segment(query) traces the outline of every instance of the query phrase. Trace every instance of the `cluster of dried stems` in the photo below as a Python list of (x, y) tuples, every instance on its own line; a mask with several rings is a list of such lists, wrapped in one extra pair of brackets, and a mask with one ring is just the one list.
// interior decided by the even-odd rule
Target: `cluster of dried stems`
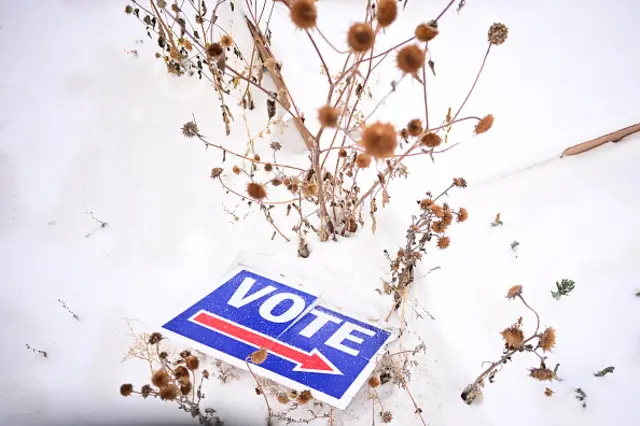
[[(522, 294), (523, 290), (522, 286), (516, 285), (509, 289), (506, 296), (509, 300), (519, 299), (527, 308), (533, 312), (536, 318), (536, 330), (527, 338), (522, 330), (523, 322), (522, 316), (512, 325), (500, 332), (505, 342), (502, 356), (496, 362), (484, 362), (490, 366), (484, 370), (473, 383), (467, 386), (461, 394), (461, 398), (468, 404), (473, 403), (478, 397), (482, 396), (482, 389), (485, 385), (485, 380), (493, 383), (497, 374), (507, 362), (511, 361), (514, 354), (527, 352), (535, 354), (540, 362), (539, 366), (530, 368), (530, 377), (540, 381), (546, 381), (559, 380), (557, 376), (558, 363), (552, 371), (546, 364), (546, 357), (541, 354), (552, 350), (556, 342), (556, 333), (554, 328), (549, 327), (540, 332), (540, 316), (525, 300)], [(545, 394), (549, 395), (553, 392), (546, 387)]]
[[(492, 46), (503, 44), (509, 32), (504, 24), (493, 24), (488, 33), (488, 46), (478, 73), (465, 98), (453, 114), (451, 110), (438, 126), (429, 114), (426, 68), (434, 66), (429, 44), (437, 42), (439, 21), (456, 1), (451, 0), (434, 19), (416, 25), (408, 38), (389, 48), (377, 49), (379, 36), (394, 23), (401, 12), (395, 0), (367, 1), (364, 16), (348, 28), (345, 48), (337, 48), (316, 24), (323, 5), (315, 0), (246, 0), (246, 21), (254, 43), (250, 53), (244, 54), (229, 33), (217, 23), (219, 14), (236, 10), (233, 1), (217, 0), (210, 6), (203, 0), (185, 0), (173, 3), (161, 0), (132, 1), (125, 11), (144, 23), (148, 36), (156, 40), (161, 50), (155, 55), (165, 61), (169, 73), (180, 75), (196, 75), (210, 83), (221, 103), (222, 116), (228, 136), (234, 116), (227, 100), (233, 90), (241, 95), (240, 107), (247, 129), (248, 139), (245, 152), (236, 152), (223, 143), (213, 143), (202, 134), (195, 119), (183, 125), (183, 136), (200, 140), (205, 146), (221, 150), (224, 162), (231, 157), (238, 161), (230, 170), (245, 179), (244, 189), (234, 189), (232, 175), (214, 167), (211, 174), (226, 190), (250, 204), (256, 203), (274, 230), (273, 237), (279, 234), (289, 242), (289, 237), (275, 222), (272, 211), (277, 208), (285, 209), (287, 217), (294, 209), (294, 231), (297, 235), (299, 256), (307, 257), (309, 253), (306, 237), (311, 231), (324, 241), (352, 234), (364, 225), (363, 210), (368, 205), (375, 233), (375, 213), (379, 201), (384, 206), (389, 200), (389, 186), (393, 178), (407, 176), (406, 158), (423, 155), (432, 157), (455, 146), (440, 148), (452, 126), (463, 121), (476, 122), (474, 134), (485, 133), (493, 125), (493, 116), (461, 116), (462, 110), (476, 85)], [(327, 94), (318, 100), (317, 112), (318, 130), (311, 133), (281, 73), (282, 65), (276, 61), (270, 48), (272, 29), (270, 23), (275, 4), (288, 8), (292, 25), (299, 29), (317, 55), (327, 82)], [(401, 82), (411, 77), (421, 85), (424, 110), (408, 117), (403, 125), (371, 118), (381, 104), (391, 96)], [(277, 154), (282, 145), (274, 140), (267, 144), (256, 144), (256, 140), (270, 134), (273, 127), (289, 118), (293, 120), (308, 150), (309, 163), (298, 166), (280, 162)], [(398, 78), (391, 82), (391, 89), (366, 115), (358, 109), (364, 95), (368, 93), (372, 72), (388, 58), (395, 58)], [(258, 102), (266, 104), (267, 125), (255, 137), (251, 136), (246, 110), (255, 109)], [(338, 73), (329, 69), (320, 42), (335, 54), (344, 56), (344, 63)], [(265, 73), (271, 77), (271, 82), (265, 81)]]

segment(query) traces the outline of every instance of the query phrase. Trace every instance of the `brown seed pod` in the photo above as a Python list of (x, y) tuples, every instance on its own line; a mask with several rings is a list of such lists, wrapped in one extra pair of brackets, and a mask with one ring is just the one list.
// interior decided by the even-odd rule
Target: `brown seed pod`
[(448, 237), (443, 236), (438, 238), (437, 245), (438, 248), (443, 249), (447, 248), (450, 244), (450, 238)]
[(230, 35), (226, 34), (221, 37), (220, 43), (224, 48), (231, 47), (233, 44), (233, 39)]
[(163, 340), (163, 335), (157, 332), (154, 332), (149, 336), (148, 341), (149, 344), (154, 345), (160, 343), (161, 340)]
[(499, 45), (503, 44), (506, 40), (508, 36), (508, 27), (501, 23), (494, 23), (490, 28), (488, 32), (488, 39), (491, 44), (495, 45)]
[(306, 30), (310, 29), (316, 26), (317, 18), (317, 8), (314, 0), (294, 0), (290, 7), (290, 16), (292, 21), (298, 28)]
[(420, 119), (413, 119), (408, 123), (407, 128), (407, 134), (413, 137), (416, 137), (422, 133), (423, 129), (422, 123)]
[(278, 392), (277, 398), (278, 402), (282, 404), (286, 404), (289, 403), (290, 400), (288, 395), (284, 392), (280, 392), (279, 394)]
[(371, 165), (372, 158), (369, 154), (365, 153), (361, 153), (356, 159), (356, 163), (357, 167), (362, 169), (367, 168)]
[(152, 375), (152, 383), (157, 387), (162, 387), (168, 384), (170, 380), (169, 374), (168, 374), (166, 370), (162, 369), (157, 371)]
[(267, 194), (266, 189), (263, 185), (253, 182), (251, 182), (247, 184), (247, 188), (246, 189), (249, 196), (255, 199), (260, 200), (261, 200), (267, 197)]
[(318, 120), (322, 126), (334, 128), (337, 127), (340, 113), (341, 111), (328, 105), (321, 107), (318, 111)]
[(312, 399), (312, 395), (310, 390), (305, 390), (301, 392), (297, 400), (299, 404), (305, 404), (311, 400)]
[(547, 328), (543, 333), (540, 340), (540, 345), (545, 353), (546, 352), (551, 351), (554, 346), (555, 346), (556, 338), (555, 330), (552, 328)]
[(421, 140), (421, 144), (424, 146), (432, 148), (439, 146), (442, 142), (442, 138), (438, 135), (437, 134), (432, 132), (429, 132), (422, 136)]
[(437, 217), (439, 218), (443, 218), (444, 216), (444, 209), (440, 206), (436, 204), (432, 204), (430, 207), (431, 212)]
[(377, 20), (379, 24), (382, 28), (386, 27), (390, 25), (396, 20), (398, 11), (397, 10), (397, 5), (396, 0), (378, 0)]
[(464, 222), (468, 217), (468, 212), (466, 208), (462, 207), (461, 207), (458, 212), (457, 222)]
[(224, 50), (223, 46), (219, 43), (211, 43), (213, 44), (209, 44), (206, 48), (206, 52), (209, 57), (214, 58), (219, 56), (223, 54)]
[(465, 188), (467, 187), (467, 183), (465, 179), (461, 177), (458, 177), (453, 179), (453, 185), (460, 188)]
[(199, 361), (197, 357), (196, 357), (192, 355), (186, 358), (185, 361), (186, 366), (188, 369), (193, 371), (197, 369), (199, 365)]
[(250, 357), (252, 362), (253, 363), (259, 365), (263, 363), (266, 359), (268, 355), (268, 352), (266, 348), (261, 348), (256, 351), (252, 353)]
[(396, 59), (398, 68), (399, 68), (404, 72), (410, 74), (414, 74), (424, 65), (425, 55), (423, 51), (418, 45), (414, 44), (407, 46), (403, 47), (398, 54)]
[(530, 369), (530, 377), (540, 381), (549, 381), (553, 379), (553, 371), (547, 368), (543, 367), (539, 368), (534, 368)]
[(514, 299), (522, 294), (523, 288), (521, 285), (514, 285), (509, 289), (507, 293), (506, 298), (510, 299)]
[(505, 342), (505, 347), (510, 350), (518, 348), (521, 346), (524, 340), (524, 333), (516, 326), (512, 326), (502, 331), (501, 334)]
[(427, 210), (434, 202), (432, 199), (428, 198), (427, 198), (420, 201), (420, 208), (424, 210)]
[(389, 123), (383, 123), (379, 121), (365, 127), (362, 137), (362, 144), (368, 154), (375, 158), (388, 158), (393, 156), (397, 145), (397, 135), (394, 126)]
[(374, 388), (378, 387), (381, 383), (381, 381), (378, 375), (372, 375), (368, 381), (368, 385), (373, 388)]
[(173, 384), (169, 384), (159, 389), (159, 395), (162, 400), (167, 400), (172, 401), (176, 399), (178, 395), (179, 390), (177, 386)]
[(182, 394), (183, 395), (187, 395), (192, 391), (193, 387), (191, 382), (186, 382), (182, 384), (181, 383), (180, 390)]
[(186, 377), (187, 379), (189, 376), (189, 371), (183, 366), (179, 366), (175, 368), (174, 373), (174, 377), (179, 380), (180, 380)]
[(475, 134), (479, 134), (487, 132), (492, 126), (494, 121), (494, 117), (492, 114), (488, 114), (488, 115), (482, 118), (477, 124), (475, 128)]
[(362, 53), (373, 47), (375, 36), (374, 32), (370, 25), (362, 23), (352, 24), (349, 30), (347, 39), (349, 47), (356, 53)]
[(421, 42), (426, 42), (430, 41), (434, 38), (439, 34), (438, 28), (432, 24), (434, 23), (422, 23), (416, 27), (415, 32), (416, 39), (417, 39)]
[(223, 168), (217, 167), (216, 167), (212, 169), (211, 174), (211, 178), (218, 178), (222, 173), (224, 171)]
[(130, 396), (133, 392), (133, 385), (131, 384), (122, 384), (120, 388), (120, 394), (125, 397)]

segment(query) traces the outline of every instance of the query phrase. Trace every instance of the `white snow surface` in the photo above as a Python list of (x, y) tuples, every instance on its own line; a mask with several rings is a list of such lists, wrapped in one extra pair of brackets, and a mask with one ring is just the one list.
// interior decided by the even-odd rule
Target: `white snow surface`
[[(450, 204), (468, 208), (470, 220), (451, 229), (451, 247), (443, 251), (430, 248), (408, 297), (406, 348), (423, 339), (428, 351), (417, 356), (409, 387), (430, 426), (495, 425), (638, 425), (637, 390), (640, 375), (640, 268), (638, 166), (639, 134), (575, 157), (558, 158), (564, 148), (637, 122), (640, 116), (639, 5), (633, 1), (470, 1), (459, 14), (451, 10), (440, 22), (441, 34), (431, 47), (438, 77), (428, 76), (431, 120), (442, 121), (449, 106), (457, 107), (466, 94), (484, 55), (487, 28), (496, 21), (509, 25), (509, 40), (492, 50), (482, 77), (463, 114), (497, 116), (491, 132), (473, 137), (471, 125), (461, 124), (450, 137), (461, 145), (432, 161), (421, 157), (409, 161), (410, 178), (390, 185), (391, 203), (377, 213), (377, 233), (368, 228), (336, 243), (310, 238), (311, 258), (297, 258), (295, 240), (270, 239), (272, 230), (258, 211), (235, 223), (225, 209), (250, 212), (209, 177), (212, 167), (221, 165), (221, 153), (181, 136), (180, 127), (195, 115), (202, 132), (211, 140), (244, 150), (247, 134), (239, 111), (230, 136), (225, 138), (216, 93), (201, 80), (168, 76), (138, 21), (122, 13), (126, 2), (67, 0), (26, 2), (0, 1), (0, 46), (4, 59), (0, 72), (0, 330), (2, 373), (0, 424), (93, 424), (189, 422), (188, 415), (161, 401), (120, 397), (118, 387), (128, 381), (140, 386), (148, 381), (148, 367), (141, 361), (121, 362), (132, 341), (123, 318), (134, 318), (139, 331), (151, 332), (212, 287), (239, 259), (270, 275), (284, 274), (291, 284), (322, 294), (323, 302), (352, 314), (398, 328), (399, 314), (384, 323), (392, 300), (375, 292), (390, 275), (382, 250), (395, 251), (404, 244), (405, 230), (426, 191), (440, 192), (456, 176), (465, 176), (470, 187), (450, 192)], [(548, 384), (556, 394), (544, 396), (545, 384), (529, 379), (527, 369), (537, 365), (533, 354), (518, 354), (485, 389), (482, 403), (466, 406), (459, 394), (483, 369), (482, 362), (499, 358), (503, 345), (499, 332), (522, 316), (529, 330), (536, 320), (521, 304), (504, 298), (507, 288), (521, 284), (528, 302), (539, 311), (543, 327), (554, 326), (559, 337), (548, 364), (560, 363), (560, 381)], [(325, 94), (326, 83), (310, 43), (291, 26), (285, 7), (277, 5), (273, 17), (273, 49), (296, 100), (311, 124)], [(206, 389), (208, 404), (230, 425), (265, 425), (266, 407), (249, 374), (240, 371), (241, 379), (224, 385), (212, 379)], [(339, 46), (349, 24), (362, 18), (365, 1), (319, 1), (320, 27)], [(377, 111), (375, 116), (402, 125), (422, 112), (421, 85), (406, 78), (389, 102)], [(383, 37), (382, 47), (406, 39), (417, 23), (433, 18), (447, 2), (409, 0), (405, 11)], [(387, 384), (379, 389), (382, 401), (398, 425), (421, 425), (406, 391)], [(372, 424), (372, 406), (364, 386), (335, 423), (352, 426)], [(397, 77), (392, 58), (374, 74), (373, 93), (380, 98)], [(239, 0), (235, 14), (221, 14), (237, 41), (250, 46)], [(575, 279), (577, 289), (557, 302), (549, 294), (561, 278)], [(291, 161), (305, 161), (295, 133), (281, 141)], [(266, 118), (262, 105), (248, 116), (255, 134)], [(318, 38), (334, 72), (340, 59)], [(588, 394), (586, 409), (574, 397), (578, 386)], [(611, 364), (615, 372), (599, 379), (593, 373)], [(77, 322), (57, 301), (61, 298), (81, 319)], [(25, 349), (26, 344), (48, 352), (47, 359)], [(499, 211), (505, 226), (488, 226)], [(109, 223), (102, 229), (84, 210)], [(377, 103), (371, 100), (361, 106), (365, 114)], [(266, 152), (269, 140), (257, 141)], [(124, 51), (138, 49), (138, 58)]]

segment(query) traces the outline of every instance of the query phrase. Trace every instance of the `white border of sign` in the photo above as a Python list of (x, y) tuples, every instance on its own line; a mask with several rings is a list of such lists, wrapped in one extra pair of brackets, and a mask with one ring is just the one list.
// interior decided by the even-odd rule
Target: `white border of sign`
[[(364, 369), (354, 380), (342, 397), (338, 399), (324, 393), (311, 389), (313, 397), (338, 409), (345, 410), (353, 398), (371, 374), (376, 365), (375, 354)], [(194, 301), (182, 307), (179, 311), (163, 321), (160, 327), (201, 300), (206, 296), (223, 285), (241, 271), (246, 270), (266, 278), (294, 288), (299, 288), (286, 283), (287, 278), (277, 278), (261, 272), (241, 262), (237, 262), (227, 273), (218, 277), (219, 282), (210, 289), (206, 294), (202, 294)], [(246, 363), (234, 357), (185, 337), (170, 330), (162, 328), (163, 331), (172, 334), (172, 340), (179, 340), (185, 345), (191, 347), (240, 369), (248, 371)], [(256, 374), (296, 390), (300, 392), (308, 388), (301, 384), (278, 374), (263, 368), (259, 365), (251, 364), (251, 370)], [(346, 313), (342, 314), (377, 328), (384, 328)], [(380, 349), (384, 348), (393, 336), (393, 331), (383, 344)], [(300, 290), (312, 295), (317, 295), (306, 290)], [(324, 306), (320, 303), (319, 305), (331, 310), (331, 306)]]

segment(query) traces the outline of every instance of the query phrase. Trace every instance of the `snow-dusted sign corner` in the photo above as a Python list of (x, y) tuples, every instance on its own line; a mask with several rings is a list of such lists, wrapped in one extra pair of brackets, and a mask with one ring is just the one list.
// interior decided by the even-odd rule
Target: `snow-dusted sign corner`
[(310, 389), (315, 398), (344, 410), (376, 366), (375, 356), (385, 345), (391, 336), (390, 332), (320, 305), (318, 297), (243, 268), (237, 268), (221, 280), (222, 284), (165, 324), (163, 328), (189, 340), (190, 344), (198, 347), (204, 352), (240, 368), (247, 369), (250, 355), (260, 348), (267, 349), (268, 355), (262, 364), (251, 364), (251, 371), (297, 390)]

